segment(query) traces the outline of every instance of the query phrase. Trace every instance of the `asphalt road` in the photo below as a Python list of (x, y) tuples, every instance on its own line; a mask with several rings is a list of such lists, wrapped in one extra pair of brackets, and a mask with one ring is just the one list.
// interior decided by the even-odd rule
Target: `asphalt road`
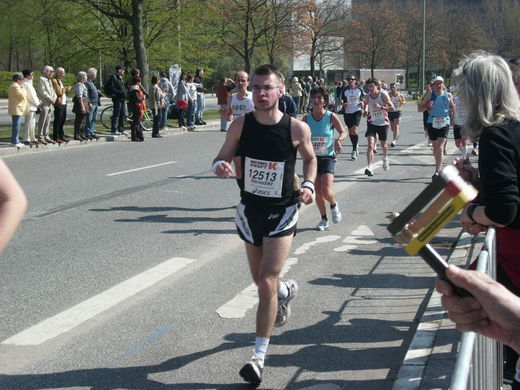
[[(29, 208), (19, 231), (2, 256), (0, 278), (0, 389), (246, 389), (237, 370), (250, 358), (254, 337), (256, 307), (242, 243), (234, 231), (234, 210), (239, 197), (235, 180), (220, 180), (211, 173), (211, 163), (223, 140), (223, 134), (214, 130), (179, 134), (161, 139), (147, 139), (145, 143), (111, 142), (61, 148), (53, 152), (14, 155), (4, 158), (28, 194)], [(396, 246), (386, 230), (388, 212), (402, 210), (428, 183), (433, 172), (433, 158), (424, 140), (420, 116), (411, 105), (404, 110), (401, 141), (390, 152), (391, 170), (383, 172), (379, 156), (374, 177), (365, 177), (365, 120), (361, 129), (361, 155), (357, 161), (350, 161), (350, 141), (346, 141), (345, 153), (338, 158), (335, 187), (344, 220), (324, 233), (313, 230), (320, 218), (316, 206), (302, 206), (299, 228), (283, 277), (297, 280), (301, 290), (292, 303), (292, 315), (285, 327), (275, 330), (269, 347), (262, 389), (390, 389), (415, 329), (416, 320), (433, 285), (433, 274), (420, 259), (406, 256), (404, 250)]]

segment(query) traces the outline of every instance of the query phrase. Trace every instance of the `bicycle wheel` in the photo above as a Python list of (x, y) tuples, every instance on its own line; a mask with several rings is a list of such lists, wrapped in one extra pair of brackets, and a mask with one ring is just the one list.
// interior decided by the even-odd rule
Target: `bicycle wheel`
[(107, 129), (111, 129), (111, 120), (113, 113), (113, 107), (114, 106), (110, 105), (103, 109), (100, 116), (100, 120), (103, 126)]
[(146, 110), (140, 124), (143, 131), (151, 131), (153, 128), (153, 115), (151, 110)]

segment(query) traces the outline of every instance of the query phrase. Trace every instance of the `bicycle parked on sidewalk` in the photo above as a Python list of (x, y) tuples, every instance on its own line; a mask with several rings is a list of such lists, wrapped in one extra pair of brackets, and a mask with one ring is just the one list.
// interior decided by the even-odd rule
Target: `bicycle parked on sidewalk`
[[(102, 111), (100, 115), (100, 120), (103, 126), (108, 129), (111, 129), (111, 120), (113, 113), (113, 105), (107, 105)], [(147, 109), (144, 113), (143, 118), (140, 123), (141, 129), (144, 131), (151, 131), (153, 127), (153, 115), (151, 110)], [(126, 122), (132, 122), (133, 118), (131, 112), (125, 119)]]

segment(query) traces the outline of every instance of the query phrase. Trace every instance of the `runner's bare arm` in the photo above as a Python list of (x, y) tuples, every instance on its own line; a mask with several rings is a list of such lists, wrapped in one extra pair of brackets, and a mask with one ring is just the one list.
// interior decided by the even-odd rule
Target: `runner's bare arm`
[(14, 234), (23, 217), (24, 214), (27, 207), (27, 200), (24, 192), (7, 166), (1, 159), (0, 162), (0, 226), (2, 226), (2, 231), (0, 235), (0, 254)]
[[(311, 132), (309, 126), (302, 121), (291, 119), (291, 133), (293, 144), (298, 150), (303, 161), (303, 182), (310, 181), (314, 186), (317, 170), (317, 162), (311, 141)], [(313, 200), (313, 190), (304, 186), (300, 190), (300, 199), (305, 204), (310, 204)]]
[(341, 144), (344, 139), (346, 139), (347, 135), (347, 134), (338, 116), (334, 113), (333, 112), (331, 121), (333, 127), (339, 134), (338, 138), (335, 140), (334, 145), (334, 149), (337, 155), (342, 152), (343, 152), (343, 149)]
[(455, 108), (456, 106), (453, 97), (454, 96), (450, 93), (448, 93), (449, 99), (449, 110), (450, 122), (453, 127), (454, 123), (454, 114)]
[(383, 101), (385, 104), (382, 108), (386, 111), (395, 111), (396, 109), (392, 101), (388, 95), (387, 93), (382, 93), (382, 97)]
[(233, 175), (233, 170), (231, 164), (230, 164), (238, 146), (239, 141), (241, 134), (244, 121), (244, 117), (240, 117), (232, 122), (226, 133), (226, 138), (217, 156), (213, 161), (213, 172), (218, 176), (222, 178), (227, 178)]

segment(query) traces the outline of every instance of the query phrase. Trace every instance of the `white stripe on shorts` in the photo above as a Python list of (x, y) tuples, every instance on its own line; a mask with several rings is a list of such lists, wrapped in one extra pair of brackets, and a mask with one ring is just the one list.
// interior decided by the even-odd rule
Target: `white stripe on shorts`
[(297, 223), (299, 214), (298, 211), (298, 204), (291, 205), (293, 206), (288, 206), (285, 210), (285, 214), (284, 214), (275, 230), (269, 233), (269, 236), (273, 236), (290, 229)]
[(255, 242), (254, 241), (248, 222), (244, 212), (245, 212), (245, 205), (241, 203), (239, 203), (236, 208), (235, 223), (237, 227), (246, 239), (251, 243)]

